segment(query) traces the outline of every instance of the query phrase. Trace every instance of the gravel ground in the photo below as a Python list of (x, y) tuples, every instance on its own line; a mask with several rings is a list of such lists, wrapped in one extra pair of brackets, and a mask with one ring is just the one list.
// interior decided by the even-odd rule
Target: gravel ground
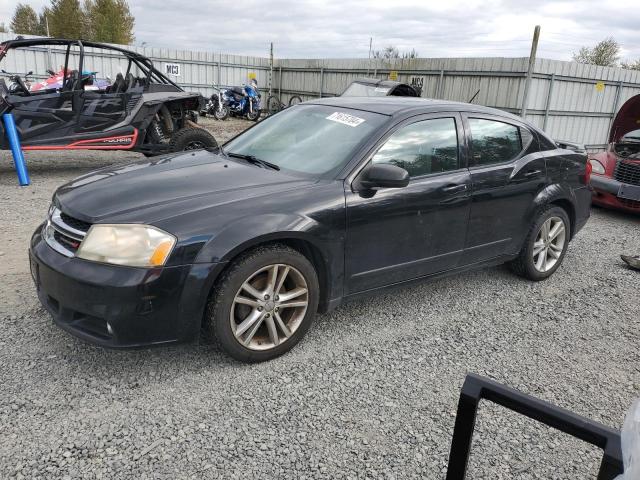
[[(503, 267), (476, 271), (352, 303), (319, 318), (305, 339), (290, 353), (269, 363), (249, 366), (233, 362), (211, 345), (190, 345), (124, 352), (108, 351), (82, 343), (54, 327), (36, 299), (28, 268), (26, 253), (29, 237), (44, 215), (55, 187), (93, 168), (138, 158), (137, 154), (81, 152), (27, 154), (33, 185), (19, 189), (7, 152), (0, 154), (1, 223), (0, 244), (0, 478), (262, 478), (444, 478), (459, 391), (467, 371), (482, 374), (617, 428), (640, 387), (638, 342), (640, 274), (622, 267), (619, 252), (640, 252), (640, 218), (598, 209), (570, 247), (563, 266), (549, 281), (533, 284), (513, 276)], [(483, 404), (478, 421), (468, 478), (552, 478), (573, 479), (594, 478), (600, 457), (594, 448), (488, 404)], [(221, 141), (249, 124), (240, 120), (205, 123)]]

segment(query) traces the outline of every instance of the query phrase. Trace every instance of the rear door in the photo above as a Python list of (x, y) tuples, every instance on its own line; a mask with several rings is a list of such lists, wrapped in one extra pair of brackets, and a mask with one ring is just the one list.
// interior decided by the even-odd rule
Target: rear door
[(385, 188), (374, 191), (353, 191), (352, 183), (346, 182), (347, 234), (345, 257), (347, 295), (451, 269), (457, 265), (463, 251), (470, 205), (470, 177), (466, 165), (466, 157), (458, 139), (463, 137), (461, 118), (457, 112), (415, 117), (400, 124), (380, 140), (365, 167), (370, 163), (387, 163), (401, 167), (408, 171), (411, 177), (409, 185), (403, 188)]
[(464, 254), (461, 261), (462, 266), (517, 252), (530, 225), (530, 211), (534, 197), (545, 185), (547, 181), (544, 157), (539, 154), (535, 137), (525, 125), (514, 120), (496, 116), (469, 113), (463, 115), (470, 156), (469, 167), (472, 185), (472, 198), (469, 223)]

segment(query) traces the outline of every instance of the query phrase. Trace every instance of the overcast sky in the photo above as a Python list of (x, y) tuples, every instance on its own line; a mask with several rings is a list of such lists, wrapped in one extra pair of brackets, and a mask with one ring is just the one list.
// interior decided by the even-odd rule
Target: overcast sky
[[(276, 58), (367, 57), (371, 36), (374, 50), (395, 44), (401, 51), (415, 48), (422, 57), (528, 56), (534, 26), (539, 23), (542, 28), (538, 57), (566, 60), (583, 45), (592, 45), (607, 36), (613, 36), (622, 46), (623, 61), (640, 58), (640, 9), (637, 0), (512, 1), (490, 0), (400, 0), (370, 1), (318, 0), (237, 0), (221, 1), (181, 0), (128, 0), (136, 21), (135, 30), (136, 44), (183, 49), (196, 49), (241, 54), (268, 56), (269, 42), (274, 41)], [(9, 23), (17, 1), (0, 0), (0, 22)], [(38, 10), (50, 0), (21, 0)]]

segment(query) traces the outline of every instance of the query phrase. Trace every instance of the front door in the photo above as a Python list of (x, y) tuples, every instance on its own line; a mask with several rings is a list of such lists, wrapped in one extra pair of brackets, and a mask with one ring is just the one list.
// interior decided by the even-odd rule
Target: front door
[(379, 189), (375, 191), (353, 191), (352, 184), (346, 184), (347, 234), (345, 257), (346, 279), (346, 295), (400, 282), (455, 268), (463, 251), (470, 205), (470, 176), (466, 166), (464, 151), (457, 140), (464, 137), (460, 118), (457, 113), (416, 117), (399, 125), (381, 141), (379, 147), (368, 162), (387, 163), (402, 167), (409, 172), (411, 180), (407, 187)]

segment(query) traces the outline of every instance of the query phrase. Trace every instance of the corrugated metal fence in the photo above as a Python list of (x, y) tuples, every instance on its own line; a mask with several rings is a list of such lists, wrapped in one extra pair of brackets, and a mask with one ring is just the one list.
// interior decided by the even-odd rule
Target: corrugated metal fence
[[(528, 58), (487, 58), (399, 59), (392, 61), (357, 59), (275, 59), (272, 69), (268, 58), (232, 55), (220, 53), (143, 47), (123, 47), (134, 50), (152, 59), (163, 72), (167, 64), (179, 64), (179, 76), (171, 77), (185, 89), (211, 95), (213, 85), (227, 86), (245, 83), (251, 73), (256, 75), (265, 99), (270, 88), (285, 104), (292, 95), (300, 95), (304, 100), (339, 95), (354, 78), (365, 76), (383, 78), (397, 75), (398, 80), (421, 85), (423, 97), (467, 102), (475, 95), (473, 102), (520, 114), (522, 110)], [(555, 138), (586, 144), (592, 150), (602, 149), (606, 144), (610, 125), (614, 114), (627, 99), (640, 93), (640, 72), (544, 59), (538, 59), (535, 63), (526, 108), (526, 118), (542, 128)], [(62, 49), (34, 49), (7, 56), (1, 67), (10, 72), (24, 72), (32, 70), (43, 79), (46, 68), (59, 66), (65, 61)], [(98, 76), (113, 76), (126, 69), (126, 64), (117, 54), (87, 49), (85, 69), (99, 71)], [(9, 34), (0, 34), (2, 41), (11, 38)]]

